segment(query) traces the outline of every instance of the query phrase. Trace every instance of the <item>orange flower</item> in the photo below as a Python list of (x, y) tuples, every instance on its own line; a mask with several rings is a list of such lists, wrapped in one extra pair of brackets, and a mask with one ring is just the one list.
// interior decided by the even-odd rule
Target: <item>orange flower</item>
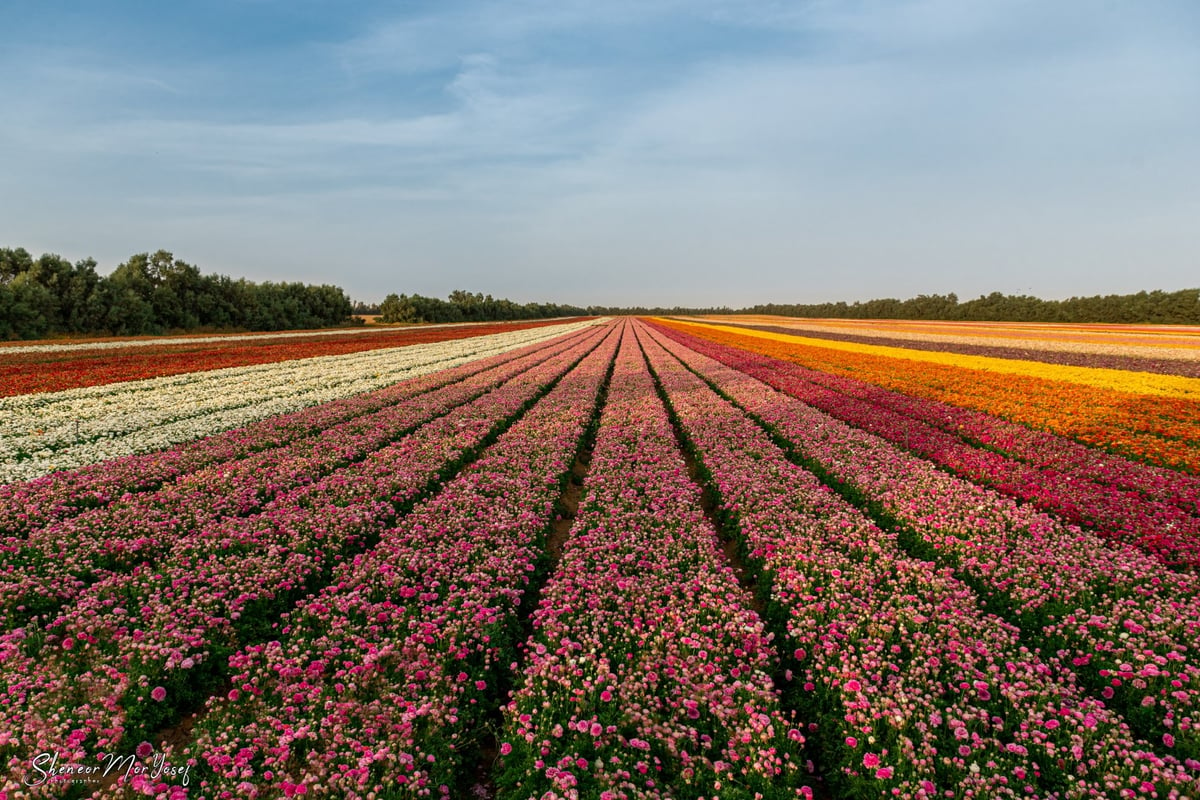
[(982, 411), (1151, 462), (1194, 472), (1200, 469), (1200, 380), (1103, 369), (1061, 366), (1023, 360), (991, 358), (841, 342), (673, 320), (657, 320), (692, 335), (835, 374), (847, 375), (896, 391)]

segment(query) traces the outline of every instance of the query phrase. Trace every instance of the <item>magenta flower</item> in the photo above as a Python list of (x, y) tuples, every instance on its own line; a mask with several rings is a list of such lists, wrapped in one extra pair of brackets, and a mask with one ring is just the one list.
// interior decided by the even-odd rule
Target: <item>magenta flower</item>
[(156, 701), (160, 702), (165, 700), (167, 693), (165, 688), (161, 686), (156, 686), (151, 693), (151, 697)]

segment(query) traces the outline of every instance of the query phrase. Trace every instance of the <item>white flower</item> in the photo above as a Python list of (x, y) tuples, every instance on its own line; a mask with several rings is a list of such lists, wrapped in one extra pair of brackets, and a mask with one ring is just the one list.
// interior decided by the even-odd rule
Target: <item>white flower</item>
[(450, 341), (215, 370), (46, 393), (0, 398), (0, 484), (29, 480), (59, 469), (71, 469), (120, 457), (157, 450), (333, 400), (373, 391), (405, 380), (560, 336), (599, 323), (595, 321), (530, 329)]

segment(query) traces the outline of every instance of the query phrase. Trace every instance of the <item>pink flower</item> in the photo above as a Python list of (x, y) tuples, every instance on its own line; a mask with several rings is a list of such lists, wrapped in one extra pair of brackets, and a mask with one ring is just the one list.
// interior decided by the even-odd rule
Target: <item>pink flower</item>
[(150, 696), (156, 701), (161, 702), (166, 698), (167, 693), (165, 687), (158, 686), (153, 689)]
[(602, 701), (606, 702), (610, 702), (612, 699), (612, 695), (609, 690), (602, 691), (600, 696)]
[(879, 758), (877, 754), (867, 752), (863, 758), (863, 763), (865, 767), (872, 768), (878, 766), (879, 762)]
[(1162, 740), (1165, 746), (1170, 747), (1175, 747), (1175, 739), (1172, 734), (1168, 733), (1163, 733)]
[(860, 682), (853, 679), (846, 682), (845, 687), (847, 691), (856, 692), (861, 691), (862, 687)]
[(848, 747), (852, 748), (856, 748), (858, 743), (856, 737), (846, 737), (845, 742)]
[(884, 780), (893, 776), (893, 768), (889, 767), (882, 767), (876, 771), (875, 776), (878, 779)]
[(135, 748), (135, 754), (140, 758), (144, 759), (150, 757), (154, 751), (153, 747), (148, 741), (143, 741)]
[(512, 745), (507, 742), (503, 742), (500, 747), (500, 755), (509, 755), (512, 751)]
[(62, 641), (61, 645), (64, 650), (70, 650), (75, 646), (75, 641), (72, 637), (67, 637)]

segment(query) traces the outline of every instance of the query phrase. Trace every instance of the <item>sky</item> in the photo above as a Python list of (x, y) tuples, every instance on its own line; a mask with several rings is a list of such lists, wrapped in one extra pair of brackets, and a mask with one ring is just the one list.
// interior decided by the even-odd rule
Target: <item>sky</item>
[(165, 249), (202, 270), (258, 280), (333, 283), (368, 303), (395, 291), (440, 296), (459, 288), (518, 300), (610, 305), (723, 306), (859, 300), (955, 292), (963, 300), (994, 291), (1052, 298), (1200, 286), (1200, 3), (1190, 0), (449, 0), (442, 2), (324, 2), (320, 0), (208, 0), (204, 2), (7, 0), (0, 4), (0, 246), (97, 260), (105, 273), (135, 253)]

